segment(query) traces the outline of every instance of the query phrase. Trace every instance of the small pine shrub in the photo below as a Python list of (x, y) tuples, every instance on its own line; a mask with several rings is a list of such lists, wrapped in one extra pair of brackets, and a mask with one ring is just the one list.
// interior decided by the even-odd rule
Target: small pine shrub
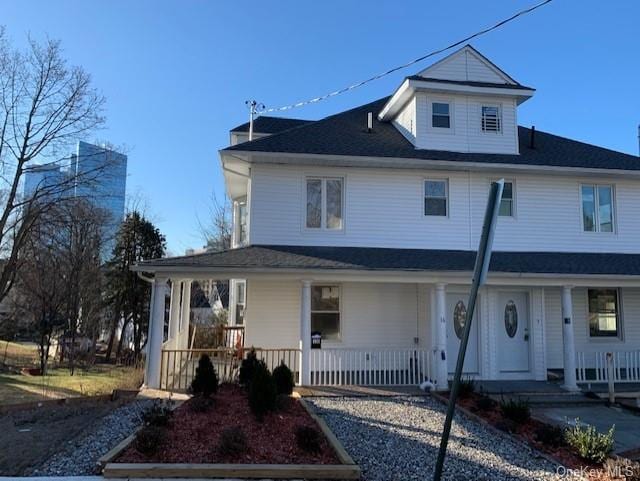
[(262, 420), (265, 414), (275, 409), (277, 394), (275, 382), (271, 374), (263, 361), (259, 361), (256, 365), (255, 371), (253, 373), (253, 378), (249, 386), (249, 391), (248, 395), (249, 405), (252, 411), (258, 420)]
[(555, 448), (565, 445), (564, 434), (564, 430), (557, 426), (544, 424), (536, 430), (535, 434), (536, 440), (545, 445), (550, 447)]
[(200, 413), (205, 412), (209, 410), (213, 404), (213, 400), (211, 397), (199, 396), (194, 396), (189, 402), (189, 406), (192, 411)]
[(190, 387), (190, 392), (195, 395), (201, 395), (208, 397), (217, 392), (218, 386), (218, 377), (215, 369), (208, 355), (202, 354), (199, 360), (195, 375)]
[(500, 404), (502, 414), (508, 419), (518, 424), (523, 424), (529, 420), (531, 414), (529, 400), (521, 399), (510, 399), (506, 401), (503, 399)]
[(479, 411), (487, 411), (491, 410), (496, 407), (497, 402), (492, 399), (488, 397), (480, 397), (482, 398), (478, 398), (475, 402), (475, 408)]
[(282, 360), (280, 364), (273, 370), (273, 374), (274, 381), (276, 385), (276, 389), (278, 394), (290, 395), (293, 391), (294, 383), (293, 373), (285, 363)]
[(460, 398), (465, 399), (463, 398), (468, 398), (476, 391), (475, 382), (472, 378), (468, 377), (469, 378), (461, 379), (459, 386), (458, 394)]
[(606, 459), (604, 466), (605, 471), (611, 479), (618, 479), (626, 481), (640, 481), (640, 463), (625, 458), (617, 457), (615, 459), (611, 458)]
[(296, 428), (295, 433), (297, 444), (299, 448), (306, 452), (313, 453), (319, 452), (321, 448), (321, 436), (317, 429), (305, 425), (301, 425)]
[(233, 456), (241, 454), (247, 450), (248, 446), (247, 438), (243, 430), (239, 427), (229, 427), (222, 431), (218, 446), (218, 453), (223, 456)]
[(253, 378), (259, 362), (257, 358), (256, 352), (254, 348), (251, 348), (246, 358), (242, 360), (241, 366), (239, 372), (239, 382), (241, 385), (248, 386), (251, 382)]
[(278, 394), (276, 398), (276, 410), (279, 411), (287, 411), (291, 407), (293, 400), (290, 395), (284, 394)]
[(165, 432), (164, 428), (157, 426), (150, 425), (142, 428), (136, 436), (134, 446), (138, 451), (147, 456), (151, 456), (157, 452), (165, 436)]
[(569, 428), (565, 432), (565, 439), (567, 443), (579, 456), (588, 461), (596, 463), (601, 463), (605, 461), (613, 449), (615, 425), (606, 433), (599, 433), (594, 426), (581, 424), (577, 418), (574, 426)]
[(167, 426), (173, 414), (172, 405), (171, 400), (165, 403), (156, 399), (152, 404), (153, 405), (143, 412), (142, 417), (145, 425), (149, 426), (162, 427)]

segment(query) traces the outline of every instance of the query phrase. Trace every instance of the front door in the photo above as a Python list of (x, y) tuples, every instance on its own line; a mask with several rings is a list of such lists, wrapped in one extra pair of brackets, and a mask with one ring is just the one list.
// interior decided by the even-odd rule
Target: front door
[[(466, 305), (468, 301), (468, 293), (457, 293), (447, 292), (447, 301), (447, 364), (449, 373), (454, 373), (456, 365), (458, 353), (466, 318)], [(480, 304), (478, 298), (470, 333), (463, 369), (463, 373), (470, 374), (479, 374), (478, 341), (478, 310)]]
[(498, 368), (501, 373), (522, 373), (530, 370), (530, 329), (529, 314), (528, 293), (519, 291), (499, 292), (498, 299), (496, 326), (497, 332)]

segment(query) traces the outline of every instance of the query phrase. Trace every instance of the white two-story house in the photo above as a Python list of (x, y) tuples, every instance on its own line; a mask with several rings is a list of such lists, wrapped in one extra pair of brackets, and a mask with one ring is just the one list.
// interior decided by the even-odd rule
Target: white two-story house
[(248, 124), (231, 131), (231, 146), (219, 151), (227, 189), (235, 204), (233, 250), (149, 261), (136, 268), (153, 275), (154, 293), (147, 385), (160, 386), (162, 338), (153, 334), (164, 312), (164, 293), (171, 280), (173, 323), (181, 310), (180, 301), (192, 278), (232, 279), (230, 307), (232, 323), (245, 326), (245, 345), (269, 349), (289, 349), (296, 353), (295, 369), (302, 384), (415, 384), (429, 378), (443, 389), (454, 369), (490, 182), (503, 178), (505, 183), (488, 279), (479, 296), (464, 368), (466, 375), (486, 380), (546, 380), (550, 371), (562, 373), (566, 389), (601, 373), (606, 352), (615, 352), (617, 379), (640, 379), (640, 158), (517, 125), (518, 107), (533, 100), (535, 89), (522, 85), (468, 45), (404, 81), (392, 95), (314, 122), (260, 116), (254, 123), (254, 139), (248, 141)]

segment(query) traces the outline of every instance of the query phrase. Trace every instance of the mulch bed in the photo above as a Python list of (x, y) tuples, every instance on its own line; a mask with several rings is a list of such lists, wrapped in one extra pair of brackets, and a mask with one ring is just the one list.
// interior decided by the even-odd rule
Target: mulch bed
[[(191, 400), (187, 401), (176, 409), (166, 430), (166, 435), (156, 454), (148, 457), (135, 449), (135, 442), (131, 445), (117, 458), (116, 462), (125, 463), (231, 463), (254, 464), (340, 464), (339, 460), (317, 425), (297, 399), (290, 398), (283, 409), (267, 414), (260, 423), (250, 410), (245, 390), (236, 385), (222, 384), (214, 398), (214, 405), (205, 412), (195, 412), (191, 407)], [(248, 448), (245, 452), (227, 456), (220, 455), (218, 448), (221, 432), (229, 427), (237, 427), (242, 429), (246, 435)], [(307, 453), (297, 446), (295, 431), (301, 425), (315, 428), (321, 435), (321, 450), (317, 453)]]
[[(486, 396), (475, 393), (471, 393), (464, 397), (458, 397), (457, 405), (478, 416), (494, 427), (501, 430), (506, 431), (530, 446), (548, 455), (561, 465), (569, 469), (579, 470), (586, 468), (584, 472), (591, 473), (590, 480), (604, 480), (611, 479), (602, 472), (602, 466), (590, 463), (576, 454), (567, 446), (554, 447), (539, 441), (536, 433), (546, 424), (538, 420), (531, 418), (523, 424), (517, 424), (507, 421), (501, 411), (499, 403), (490, 409), (479, 409), (477, 405), (478, 400)], [(450, 393), (443, 393), (447, 398)]]

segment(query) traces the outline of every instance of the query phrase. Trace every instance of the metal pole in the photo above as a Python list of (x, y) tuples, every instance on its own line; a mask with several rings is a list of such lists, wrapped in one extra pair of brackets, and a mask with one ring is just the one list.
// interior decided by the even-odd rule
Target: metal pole
[(505, 180), (501, 179), (497, 182), (492, 183), (486, 209), (480, 242), (476, 258), (471, 290), (469, 298), (463, 334), (460, 345), (452, 387), (450, 394), (440, 447), (433, 477), (433, 481), (440, 481), (443, 469), (444, 461), (459, 389), (464, 361), (477, 297), (478, 290), (485, 281), (489, 266), (494, 234)]

